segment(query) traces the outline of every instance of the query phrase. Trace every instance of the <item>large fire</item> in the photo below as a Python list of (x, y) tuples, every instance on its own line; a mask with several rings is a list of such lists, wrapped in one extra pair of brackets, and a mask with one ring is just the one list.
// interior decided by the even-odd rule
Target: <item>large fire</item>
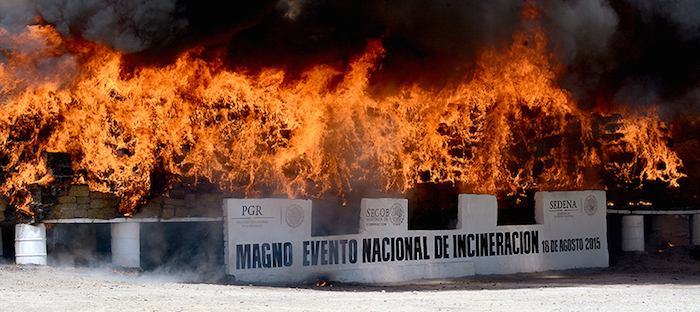
[(257, 71), (228, 68), (217, 53), (199, 48), (189, 50), (168, 66), (134, 67), (123, 61), (123, 55), (99, 44), (59, 35), (51, 25), (32, 25), (17, 37), (0, 28), (0, 43), (14, 48), (0, 52), (0, 194), (30, 215), (31, 186), (50, 184), (54, 179), (47, 169), (45, 153), (70, 153), (75, 174), (72, 183), (88, 184), (91, 190), (112, 193), (120, 198), (120, 213), (130, 214), (151, 194), (154, 178), (191, 183), (214, 183), (227, 193), (250, 197), (273, 194), (300, 197), (342, 196), (357, 190), (374, 189), (389, 193), (406, 191), (421, 183), (455, 183), (464, 192), (517, 195), (528, 190), (608, 188), (621, 184), (639, 185), (644, 180), (659, 180), (674, 187), (683, 176), (681, 159), (668, 147), (668, 127), (652, 112), (608, 111), (598, 114), (579, 110), (572, 96), (556, 83), (556, 60), (548, 53), (546, 37), (538, 27), (530, 25), (513, 35), (510, 46), (483, 51), (471, 74), (460, 82), (436, 90), (406, 85), (399, 92), (386, 95), (370, 92), (370, 76), (380, 67), (385, 50), (380, 39), (367, 42), (365, 52), (343, 67), (320, 64), (307, 69), (297, 80), (276, 67)]

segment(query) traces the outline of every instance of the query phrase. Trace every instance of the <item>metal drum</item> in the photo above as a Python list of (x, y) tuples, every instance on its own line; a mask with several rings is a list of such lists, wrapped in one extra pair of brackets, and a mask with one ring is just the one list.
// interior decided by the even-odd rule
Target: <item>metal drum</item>
[(33, 225), (27, 224), (17, 224), (15, 227), (15, 256), (17, 264), (24, 264), (47, 265), (46, 233), (46, 229), (44, 224)]

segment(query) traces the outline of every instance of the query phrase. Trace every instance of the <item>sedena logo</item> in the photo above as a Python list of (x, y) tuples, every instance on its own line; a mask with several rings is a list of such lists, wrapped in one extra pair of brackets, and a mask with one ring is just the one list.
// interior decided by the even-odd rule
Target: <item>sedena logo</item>
[(595, 214), (597, 210), (597, 201), (595, 197), (591, 195), (585, 199), (583, 206), (584, 206), (584, 210), (587, 214), (591, 216)]

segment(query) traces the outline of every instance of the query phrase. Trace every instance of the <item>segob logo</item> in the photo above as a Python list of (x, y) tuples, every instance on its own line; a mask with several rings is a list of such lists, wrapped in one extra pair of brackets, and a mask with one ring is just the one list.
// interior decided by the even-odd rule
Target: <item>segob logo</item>
[(401, 225), (404, 219), (404, 211), (401, 205), (397, 203), (396, 203), (390, 208), (389, 217), (389, 218), (392, 224), (396, 226)]
[(584, 209), (587, 214), (592, 216), (596, 213), (597, 209), (597, 202), (595, 197), (591, 195), (585, 199), (584, 204)]
[(302, 223), (304, 219), (304, 213), (303, 209), (299, 206), (295, 204), (290, 206), (286, 209), (285, 216), (286, 223), (290, 226), (290, 227), (295, 228), (302, 224)]

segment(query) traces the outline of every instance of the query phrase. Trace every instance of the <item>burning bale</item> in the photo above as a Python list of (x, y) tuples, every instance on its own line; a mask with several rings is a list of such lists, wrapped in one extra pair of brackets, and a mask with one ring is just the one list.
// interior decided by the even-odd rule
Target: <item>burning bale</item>
[[(97, 44), (59, 36), (51, 26), (38, 26), (26, 29), (32, 39), (50, 37), (43, 54), (20, 57), (71, 57), (80, 72), (62, 89), (50, 84), (33, 87), (31, 92), (6, 88), (3, 124), (3, 194), (12, 199), (12, 206), (28, 215), (37, 213), (30, 206), (30, 185), (46, 189), (50, 183), (69, 178), (74, 183), (87, 185), (91, 192), (116, 195), (120, 214), (131, 215), (142, 205), (148, 211), (150, 196), (169, 195), (156, 216), (182, 215), (184, 196), (209, 183), (228, 194), (250, 196), (277, 194), (294, 197), (344, 196), (359, 189), (374, 189), (387, 193), (403, 193), (421, 183), (459, 183), (467, 191), (515, 196), (533, 189), (557, 189), (614, 187), (599, 179), (606, 171), (613, 181), (629, 184), (658, 179), (673, 187), (684, 174), (678, 171), (683, 162), (667, 146), (662, 124), (653, 116), (622, 118), (619, 114), (611, 123), (601, 124), (591, 115), (578, 109), (568, 93), (556, 86), (545, 48), (547, 43), (539, 29), (515, 33), (512, 46), (502, 51), (489, 50), (483, 54), (471, 78), (435, 91), (410, 86), (397, 94), (377, 99), (368, 92), (370, 78), (386, 52), (379, 41), (369, 41), (365, 52), (353, 59), (343, 71), (321, 64), (306, 71), (299, 80), (287, 78), (284, 70), (272, 69), (253, 74), (228, 70), (217, 57), (212, 59), (199, 48), (185, 53), (173, 64), (163, 67), (126, 68), (119, 53)], [(86, 209), (75, 209), (71, 198), (64, 198), (60, 209), (75, 210), (78, 217), (86, 217)], [(90, 208), (100, 208), (100, 198), (92, 198)], [(68, 169), (64, 155), (74, 159)], [(54, 170), (50, 168), (59, 159), (64, 162)], [(7, 74), (20, 69), (9, 66)], [(108, 207), (116, 201), (110, 197)]]
[(0, 220), (5, 220), (4, 213), (7, 208), (8, 204), (8, 201), (5, 199), (6, 198), (0, 197)]

